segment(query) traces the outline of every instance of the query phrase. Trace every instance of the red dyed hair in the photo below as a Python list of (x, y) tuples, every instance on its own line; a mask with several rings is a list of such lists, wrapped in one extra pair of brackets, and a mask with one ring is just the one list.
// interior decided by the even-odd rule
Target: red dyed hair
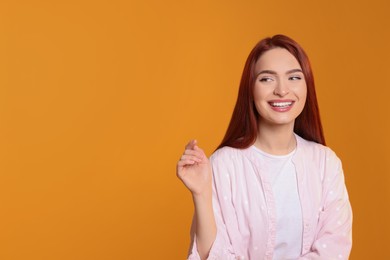
[(263, 39), (255, 46), (249, 55), (245, 64), (240, 84), (238, 96), (231, 120), (226, 133), (221, 143), (217, 149), (226, 146), (237, 148), (247, 148), (255, 142), (258, 132), (258, 123), (261, 119), (256, 109), (254, 102), (254, 87), (256, 78), (255, 71), (255, 64), (262, 54), (267, 51), (278, 47), (283, 48), (290, 52), (298, 61), (302, 69), (305, 79), (307, 87), (307, 96), (304, 108), (300, 115), (296, 118), (294, 126), (294, 132), (306, 140), (313, 141), (325, 145), (325, 140), (322, 128), (316, 94), (313, 74), (308, 57), (300, 45), (290, 38), (284, 35), (275, 35), (275, 36)]

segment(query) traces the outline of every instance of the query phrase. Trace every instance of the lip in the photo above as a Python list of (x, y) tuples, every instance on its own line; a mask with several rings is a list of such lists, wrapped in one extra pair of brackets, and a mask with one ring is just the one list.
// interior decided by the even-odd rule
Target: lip
[(282, 99), (284, 100), (279, 99), (277, 100), (272, 100), (268, 101), (269, 106), (270, 104), (271, 109), (277, 112), (286, 112), (290, 110), (293, 106), (295, 102), (294, 100), (288, 99)]

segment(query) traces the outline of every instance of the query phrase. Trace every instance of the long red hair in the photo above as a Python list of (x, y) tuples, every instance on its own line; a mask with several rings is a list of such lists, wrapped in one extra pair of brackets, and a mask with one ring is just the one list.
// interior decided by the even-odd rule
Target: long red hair
[(258, 123), (261, 119), (256, 109), (254, 102), (254, 87), (256, 78), (255, 71), (255, 65), (257, 61), (263, 53), (271, 49), (279, 47), (288, 50), (298, 61), (302, 69), (305, 79), (307, 87), (307, 96), (305, 105), (300, 115), (296, 118), (294, 126), (294, 132), (306, 140), (313, 141), (325, 145), (325, 140), (321, 122), (316, 94), (313, 74), (308, 57), (305, 52), (299, 44), (290, 38), (284, 35), (275, 35), (275, 36), (264, 39), (257, 43), (247, 58), (244, 68), (240, 84), (238, 96), (231, 120), (226, 133), (221, 143), (217, 149), (226, 146), (237, 148), (247, 148), (255, 142), (258, 132)]

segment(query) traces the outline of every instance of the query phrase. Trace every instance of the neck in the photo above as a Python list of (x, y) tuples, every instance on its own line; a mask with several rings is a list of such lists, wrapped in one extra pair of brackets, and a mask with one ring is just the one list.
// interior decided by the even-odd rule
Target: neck
[(258, 148), (269, 154), (280, 155), (288, 154), (294, 150), (296, 146), (296, 139), (293, 130), (294, 126), (293, 124), (280, 126), (280, 125), (275, 126), (269, 125), (264, 125), (260, 124), (259, 129), (256, 140), (254, 145)]

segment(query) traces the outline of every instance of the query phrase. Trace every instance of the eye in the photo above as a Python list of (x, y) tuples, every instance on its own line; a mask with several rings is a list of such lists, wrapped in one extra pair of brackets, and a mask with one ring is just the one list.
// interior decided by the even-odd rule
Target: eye
[(263, 77), (258, 80), (261, 82), (268, 82), (273, 81), (273, 78), (269, 77)]
[(289, 80), (300, 80), (303, 78), (300, 76), (293, 76), (289, 77)]

